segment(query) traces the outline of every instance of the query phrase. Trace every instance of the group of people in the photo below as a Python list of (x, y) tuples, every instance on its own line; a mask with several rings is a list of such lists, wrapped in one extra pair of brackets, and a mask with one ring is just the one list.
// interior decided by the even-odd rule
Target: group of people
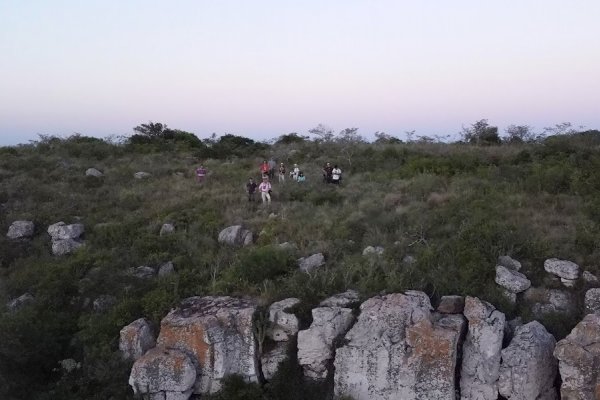
[(342, 172), (338, 165), (331, 166), (331, 163), (327, 162), (322, 169), (323, 173), (323, 181), (326, 183), (340, 184), (342, 177)]

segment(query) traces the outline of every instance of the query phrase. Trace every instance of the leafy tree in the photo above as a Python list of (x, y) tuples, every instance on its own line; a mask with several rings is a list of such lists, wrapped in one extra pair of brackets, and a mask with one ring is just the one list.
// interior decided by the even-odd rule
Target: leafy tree
[(167, 126), (166, 124), (159, 123), (155, 123), (150, 121), (146, 124), (140, 124), (132, 129), (139, 134), (144, 136), (153, 138), (154, 137), (164, 137), (172, 132)]
[(536, 137), (532, 127), (528, 125), (518, 125), (510, 124), (505, 130), (507, 135), (505, 141), (509, 143), (517, 143), (530, 142), (535, 141)]
[(283, 135), (282, 135), (276, 140), (275, 144), (284, 144), (284, 145), (296, 143), (304, 143), (309, 138), (305, 136), (301, 136), (294, 132), (295, 133), (291, 133)]
[(399, 139), (391, 135), (387, 134), (383, 132), (378, 131), (374, 134), (376, 138), (375, 143), (378, 144), (395, 144), (402, 143), (402, 140)]
[(309, 130), (308, 132), (313, 135), (317, 136), (317, 141), (328, 142), (329, 142), (333, 141), (334, 137), (334, 131), (329, 127), (323, 124), (319, 124), (318, 126)]
[(464, 139), (467, 143), (479, 145), (487, 145), (500, 144), (501, 140), (498, 134), (498, 127), (489, 125), (488, 120), (486, 119), (482, 119), (477, 121), (468, 128), (464, 127), (462, 133)]
[(352, 158), (356, 153), (358, 149), (359, 145), (365, 143), (365, 139), (360, 135), (358, 133), (358, 128), (346, 128), (340, 131), (335, 141), (341, 145), (340, 151), (346, 160), (347, 160), (349, 169), (353, 168), (352, 167)]

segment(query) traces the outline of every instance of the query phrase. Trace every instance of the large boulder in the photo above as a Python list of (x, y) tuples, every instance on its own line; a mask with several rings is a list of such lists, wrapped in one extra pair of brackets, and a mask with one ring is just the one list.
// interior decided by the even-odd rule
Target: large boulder
[(531, 281), (523, 274), (514, 270), (508, 268), (501, 265), (496, 265), (496, 273), (495, 282), (507, 290), (512, 293), (519, 293), (528, 289), (531, 285)]
[(53, 241), (58, 240), (76, 239), (80, 238), (85, 231), (84, 225), (79, 223), (66, 225), (63, 221), (50, 225), (47, 230)]
[(556, 399), (557, 393), (554, 383), (557, 372), (557, 361), (553, 355), (556, 342), (553, 336), (536, 320), (516, 328), (513, 338), (508, 347), (502, 350), (502, 363), (500, 369), (500, 376), (498, 385), (500, 394), (505, 398), (511, 400), (523, 400), (532, 399), (545, 400)]
[(277, 342), (271, 347), (265, 349), (261, 355), (261, 368), (264, 380), (271, 380), (273, 376), (277, 373), (280, 364), (288, 359), (289, 346), (289, 342)]
[(52, 240), (52, 252), (54, 255), (61, 256), (72, 253), (84, 245), (82, 242), (72, 239), (66, 239), (62, 240)]
[(194, 394), (213, 393), (221, 389), (221, 380), (228, 375), (237, 374), (249, 382), (257, 382), (259, 377), (257, 345), (253, 331), (253, 317), (258, 307), (253, 300), (234, 298), (226, 296), (217, 297), (209, 296), (207, 297), (193, 297), (183, 300), (179, 307), (172, 310), (161, 322), (160, 334), (157, 340), (157, 346), (178, 349), (188, 354), (199, 372), (199, 377), (194, 384)]
[(334, 341), (344, 335), (348, 330), (354, 320), (352, 309), (340, 307), (319, 307), (312, 310), (312, 314), (313, 320), (309, 328), (298, 332), (298, 362), (302, 366), (305, 376), (314, 380), (321, 380), (326, 379), (331, 368), (331, 362), (334, 357)]
[(174, 273), (175, 271), (174, 265), (172, 261), (167, 261), (159, 266), (157, 274), (159, 277), (163, 277), (168, 276)]
[(353, 305), (357, 305), (360, 299), (360, 295), (357, 291), (350, 289), (345, 292), (333, 295), (320, 302), (319, 305), (321, 307), (350, 307)]
[(519, 271), (520, 270), (522, 266), (520, 262), (510, 257), (510, 256), (505, 255), (503, 256), (499, 256), (498, 259), (497, 264), (503, 266), (507, 268), (515, 271)]
[(185, 400), (189, 399), (192, 393), (194, 384), (197, 378), (197, 371), (194, 364), (189, 356), (185, 352), (174, 349), (154, 348), (149, 351), (135, 362), (132, 368), (129, 379), (129, 384), (133, 389), (134, 393), (150, 400)]
[(324, 264), (325, 264), (325, 259), (323, 253), (317, 253), (308, 257), (304, 257), (297, 260), (299, 268), (302, 272), (310, 273), (318, 268)]
[(27, 238), (33, 236), (34, 232), (34, 223), (31, 221), (14, 221), (9, 228), (6, 236), (10, 239), (20, 239)]
[(578, 279), (580, 274), (580, 269), (578, 265), (570, 261), (564, 260), (560, 260), (555, 258), (545, 260), (544, 265), (544, 269), (548, 272), (561, 278), (572, 280)]
[(221, 231), (218, 236), (218, 242), (221, 243), (233, 246), (247, 246), (252, 244), (253, 238), (252, 232), (244, 228), (240, 225), (236, 225), (225, 228)]
[(505, 322), (505, 315), (490, 304), (477, 298), (466, 296), (464, 314), (468, 321), (468, 331), (463, 347), (463, 355), (460, 384), (461, 400), (496, 400), (498, 396), (498, 382), (500, 370), (501, 353)]
[(268, 311), (269, 315), (269, 327), (267, 335), (270, 339), (277, 342), (288, 341), (293, 336), (297, 334), (299, 327), (299, 319), (292, 313), (286, 311), (288, 309), (300, 303), (300, 299), (294, 298), (288, 298), (274, 303), (270, 306)]
[(463, 312), (465, 303), (464, 296), (450, 295), (448, 296), (442, 296), (439, 304), (437, 308), (437, 312), (445, 314), (458, 314)]
[(140, 318), (121, 329), (120, 333), (119, 348), (124, 359), (129, 360), (137, 360), (147, 352), (151, 348), (155, 347), (156, 339), (152, 328), (149, 322), (144, 318)]
[(600, 314), (588, 314), (571, 332), (567, 337), (558, 342), (554, 351), (554, 355), (559, 361), (559, 370), (562, 382), (560, 393), (562, 399), (600, 399)]
[(600, 288), (592, 288), (587, 291), (585, 295), (584, 306), (585, 304), (585, 313), (587, 314), (600, 312)]
[(338, 349), (335, 360), (334, 392), (336, 396), (348, 396), (356, 400), (425, 399), (455, 399), (458, 346), (465, 324), (464, 318), (459, 315), (432, 314), (429, 298), (422, 292), (409, 291), (405, 294), (393, 294), (371, 298), (364, 302), (357, 322), (345, 337), (345, 345)]

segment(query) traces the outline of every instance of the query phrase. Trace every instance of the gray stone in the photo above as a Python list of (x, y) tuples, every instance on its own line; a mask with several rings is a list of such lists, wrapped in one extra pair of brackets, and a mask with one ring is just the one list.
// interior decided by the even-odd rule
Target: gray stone
[(253, 238), (252, 232), (244, 228), (240, 225), (236, 225), (225, 228), (221, 231), (218, 236), (218, 242), (221, 243), (233, 246), (247, 246), (252, 244)]
[(151, 177), (151, 173), (141, 171), (139, 172), (134, 173), (134, 178), (137, 179), (145, 179)]
[(456, 374), (459, 342), (465, 328), (465, 319), (460, 315), (432, 314), (429, 299), (424, 293), (411, 291), (406, 294), (390, 294), (369, 299), (362, 304), (358, 321), (345, 337), (345, 344), (337, 350), (335, 361), (334, 392), (336, 396), (348, 396), (356, 400), (417, 399), (455, 400)]
[(62, 240), (52, 240), (52, 251), (54, 255), (61, 256), (72, 253), (84, 245), (82, 242), (72, 239), (66, 239)]
[(450, 295), (452, 296), (442, 296), (439, 304), (437, 308), (437, 312), (447, 314), (458, 314), (463, 312), (465, 301), (463, 296)]
[(29, 304), (33, 303), (34, 299), (34, 298), (30, 293), (26, 293), (8, 302), (7, 305), (8, 310), (12, 312), (17, 311), (22, 308)]
[(221, 387), (221, 382), (224, 377), (235, 374), (240, 375), (246, 382), (257, 382), (260, 374), (258, 349), (254, 331), (254, 316), (257, 310), (256, 302), (251, 299), (242, 299), (225, 296), (190, 297), (181, 302), (180, 306), (174, 309), (162, 320), (160, 332), (157, 342), (158, 347), (178, 349), (189, 355), (198, 372), (198, 377), (194, 384), (194, 394), (216, 393)]
[(542, 318), (551, 314), (556, 314), (571, 315), (577, 311), (577, 301), (573, 293), (564, 290), (539, 288), (531, 288), (523, 293), (523, 299), (531, 305), (531, 311), (535, 318)]
[(560, 278), (561, 283), (566, 287), (568, 288), (572, 288), (576, 285), (577, 281), (577, 280), (568, 279), (564, 278)]
[(67, 373), (70, 373), (76, 370), (81, 368), (81, 363), (80, 363), (75, 360), (71, 358), (67, 359), (63, 359), (58, 362), (62, 370)]
[(583, 280), (589, 285), (596, 285), (600, 284), (600, 280), (597, 276), (593, 274), (589, 271), (584, 271), (582, 275)]
[(584, 299), (585, 309), (585, 314), (596, 313), (600, 313), (600, 288), (592, 288), (587, 291), (585, 295), (585, 301)]
[(298, 332), (298, 361), (302, 368), (306, 377), (316, 380), (321, 380), (326, 379), (334, 356), (334, 341), (338, 338), (345, 334), (350, 327), (354, 319), (351, 309), (338, 307), (320, 307), (312, 310), (313, 321), (309, 328)]
[(500, 369), (500, 376), (498, 384), (499, 392), (504, 398), (511, 400), (544, 399), (555, 397), (557, 391), (554, 385), (557, 369), (557, 361), (554, 357), (553, 353), (556, 342), (553, 336), (536, 320), (517, 328), (509, 346), (501, 351), (502, 361)]
[(568, 336), (557, 343), (553, 354), (559, 360), (559, 370), (562, 383), (560, 391), (562, 399), (598, 399), (600, 384), (599, 368), (600, 352), (600, 314), (587, 314), (580, 323), (576, 325)]
[(7, 233), (7, 237), (10, 239), (20, 239), (27, 238), (33, 236), (34, 232), (34, 223), (31, 221), (14, 221), (10, 226)]
[(297, 260), (299, 268), (302, 272), (308, 273), (312, 272), (321, 266), (325, 264), (325, 259), (322, 253), (317, 253), (305, 258), (301, 258)]
[(53, 241), (58, 240), (78, 239), (85, 231), (84, 225), (79, 223), (67, 225), (62, 221), (49, 226), (47, 230)]
[(516, 305), (517, 298), (517, 294), (510, 291), (506, 289), (503, 289), (502, 292), (503, 297), (510, 303), (514, 305), (515, 303)]
[(101, 295), (93, 301), (92, 305), (94, 312), (101, 313), (107, 312), (110, 309), (115, 305), (117, 301), (116, 297), (109, 295)]
[(408, 255), (404, 257), (402, 261), (404, 264), (411, 265), (416, 263), (417, 262), (416, 258), (410, 255)]
[(503, 256), (499, 256), (497, 263), (497, 264), (505, 267), (512, 270), (516, 271), (520, 271), (520, 270), (522, 266), (520, 262), (510, 257), (510, 256), (505, 255)]
[(141, 279), (149, 279), (155, 276), (156, 272), (154, 268), (147, 266), (138, 266), (140, 267), (132, 268), (131, 271), (131, 275)]
[(517, 328), (523, 325), (523, 322), (521, 317), (515, 317), (514, 319), (507, 321), (506, 321), (504, 329), (504, 342), (507, 343), (511, 341), (514, 335)]
[(158, 269), (158, 276), (161, 277), (167, 276), (172, 274), (175, 272), (174, 265), (172, 261), (168, 261), (168, 262), (161, 264)]
[(570, 261), (553, 258), (545, 260), (544, 265), (544, 269), (548, 272), (561, 278), (569, 279), (574, 280), (579, 278), (580, 273), (580, 269), (578, 265)]
[(319, 303), (319, 307), (344, 307), (348, 308), (356, 304), (360, 301), (360, 296), (358, 292), (354, 290), (350, 289), (345, 292), (341, 293), (331, 296), (324, 300)]
[(134, 394), (143, 396), (148, 399), (156, 399), (185, 400), (189, 399), (192, 393), (193, 386), (197, 378), (197, 371), (195, 366), (190, 357), (185, 352), (175, 349), (159, 348), (155, 348), (150, 350), (143, 356), (134, 363), (129, 379), (129, 385), (133, 388)]
[(119, 348), (124, 359), (135, 361), (141, 357), (150, 349), (156, 346), (156, 339), (152, 328), (149, 322), (144, 318), (140, 318), (121, 329), (120, 333)]
[(460, 382), (461, 400), (496, 400), (498, 396), (498, 381), (500, 373), (501, 350), (502, 346), (505, 322), (505, 315), (497, 310), (490, 304), (473, 297), (466, 296), (464, 314), (468, 321), (468, 331), (463, 347), (463, 357)]
[(362, 255), (365, 256), (382, 256), (384, 252), (384, 248), (380, 246), (372, 247), (374, 246), (368, 246), (363, 250)]
[(162, 225), (162, 226), (159, 233), (160, 236), (164, 236), (175, 232), (175, 226), (169, 223), (166, 223)]
[(300, 299), (296, 298), (289, 298), (273, 303), (269, 308), (269, 324), (270, 326), (267, 335), (272, 340), (277, 342), (282, 341), (288, 341), (293, 336), (297, 334), (299, 327), (299, 322), (297, 317), (293, 314), (286, 311), (290, 308), (300, 303)]
[(528, 289), (531, 285), (530, 280), (523, 274), (514, 270), (509, 269), (499, 264), (496, 268), (496, 273), (495, 282), (504, 288), (513, 293), (519, 293)]
[(93, 168), (90, 168), (86, 170), (85, 174), (86, 176), (99, 177), (103, 176), (103, 173), (97, 169)]
[(280, 364), (288, 359), (288, 342), (278, 342), (272, 347), (263, 352), (261, 356), (261, 366), (264, 379), (269, 380), (275, 375), (278, 370)]
[(297, 251), (298, 249), (297, 245), (295, 243), (291, 242), (285, 242), (277, 245), (279, 249), (286, 251)]

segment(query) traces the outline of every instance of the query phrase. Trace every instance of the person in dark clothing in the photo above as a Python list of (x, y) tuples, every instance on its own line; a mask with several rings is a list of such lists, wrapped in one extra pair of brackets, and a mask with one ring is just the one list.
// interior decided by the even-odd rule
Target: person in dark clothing
[(331, 165), (331, 163), (327, 162), (323, 168), (323, 179), (325, 183), (331, 183), (332, 179), (332, 174), (333, 168)]
[(255, 201), (255, 195), (257, 187), (256, 181), (255, 183), (253, 179), (254, 178), (249, 178), (249, 179), (246, 185), (246, 189), (248, 196), (248, 201), (250, 202)]

